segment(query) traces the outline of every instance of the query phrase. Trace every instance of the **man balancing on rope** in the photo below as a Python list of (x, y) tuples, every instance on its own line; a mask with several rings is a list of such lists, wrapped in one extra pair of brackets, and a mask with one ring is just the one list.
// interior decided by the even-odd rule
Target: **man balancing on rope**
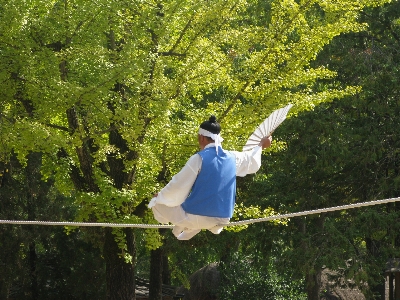
[(236, 197), (236, 176), (243, 176), (257, 172), (261, 165), (261, 157), (262, 149), (269, 147), (272, 141), (272, 136), (264, 137), (254, 149), (246, 152), (226, 151), (221, 146), (222, 138), (220, 134), (221, 128), (215, 117), (211, 116), (208, 121), (203, 122), (200, 126), (198, 134), (198, 140), (201, 151), (190, 157), (186, 164), (179, 173), (174, 176), (171, 180), (150, 202), (148, 207), (152, 209), (155, 219), (161, 223), (171, 223), (175, 225), (172, 232), (179, 240), (189, 240), (203, 229), (207, 229), (215, 234), (219, 234), (223, 228), (222, 224), (227, 224), (232, 216)]

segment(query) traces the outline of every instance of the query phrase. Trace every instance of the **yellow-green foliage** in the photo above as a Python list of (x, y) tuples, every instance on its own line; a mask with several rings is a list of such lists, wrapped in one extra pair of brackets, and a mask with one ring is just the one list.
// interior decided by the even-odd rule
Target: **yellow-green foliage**
[[(0, 92), (0, 160), (7, 161), (12, 151), (23, 164), (29, 151), (43, 152), (43, 176), (55, 178), (59, 190), (67, 195), (78, 191), (76, 200), (80, 208), (78, 218), (84, 220), (94, 216), (99, 221), (125, 222), (143, 220), (136, 216), (136, 208), (141, 202), (149, 200), (184, 164), (187, 158), (197, 150), (196, 133), (200, 122), (215, 114), (222, 123), (226, 149), (240, 149), (253, 129), (275, 109), (290, 102), (294, 104), (292, 113), (312, 108), (317, 104), (358, 92), (356, 87), (341, 88), (335, 87), (316, 94), (311, 87), (316, 80), (336, 76), (327, 68), (312, 69), (310, 62), (333, 37), (346, 32), (363, 30), (366, 26), (357, 22), (358, 13), (364, 6), (381, 4), (388, 1), (345, 0), (277, 1), (233, 0), (195, 1), (183, 0), (168, 1), (70, 0), (66, 1), (11, 0), (2, 1), (0, 15), (0, 78), (2, 85)], [(153, 230), (147, 230), (149, 248), (159, 247), (161, 239)], [(117, 132), (126, 145), (126, 150), (110, 142), (110, 132)], [(113, 177), (112, 161), (122, 161), (121, 177)], [(249, 207), (245, 214), (254, 217), (268, 214)], [(80, 175), (84, 184), (71, 180), (71, 174)], [(123, 177), (122, 184), (116, 181)]]
[[(235, 205), (235, 209), (234, 214), (231, 220), (231, 222), (250, 219), (257, 219), (264, 218), (276, 215), (276, 212), (271, 208), (262, 209), (258, 206), (254, 206), (252, 205), (248, 206), (244, 206), (244, 203), (239, 203), (241, 204)], [(225, 227), (227, 231), (233, 231), (237, 232), (247, 228), (250, 224), (241, 225), (229, 226)], [(288, 220), (282, 219), (270, 221), (277, 224), (286, 224)]]
[[(154, 250), (161, 246), (163, 244), (162, 242), (163, 238), (160, 234), (158, 230), (156, 229), (147, 228), (146, 230), (145, 228), (145, 240), (146, 242), (145, 247), (149, 250)], [(150, 211), (146, 213), (146, 215), (143, 221), (149, 224), (156, 224), (157, 222), (153, 219)]]

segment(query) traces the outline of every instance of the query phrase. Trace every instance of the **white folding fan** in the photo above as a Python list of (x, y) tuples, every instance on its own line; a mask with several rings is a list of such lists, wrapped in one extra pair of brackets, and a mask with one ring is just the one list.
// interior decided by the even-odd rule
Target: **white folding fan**
[(247, 151), (252, 149), (259, 145), (262, 138), (271, 135), (274, 131), (285, 119), (289, 110), (292, 106), (292, 103), (286, 106), (275, 111), (271, 113), (269, 117), (264, 120), (256, 129), (247, 141), (246, 145), (243, 147), (243, 151)]

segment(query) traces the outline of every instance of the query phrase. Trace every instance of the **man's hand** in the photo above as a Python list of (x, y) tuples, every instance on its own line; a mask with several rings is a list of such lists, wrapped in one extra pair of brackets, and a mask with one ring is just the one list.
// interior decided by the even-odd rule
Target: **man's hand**
[(262, 138), (259, 144), (259, 146), (263, 149), (270, 147), (272, 142), (272, 136), (270, 136)]

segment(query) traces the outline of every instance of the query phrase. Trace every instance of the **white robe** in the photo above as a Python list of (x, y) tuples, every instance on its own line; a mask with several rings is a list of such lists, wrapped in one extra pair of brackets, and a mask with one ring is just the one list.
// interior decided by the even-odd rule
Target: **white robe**
[[(229, 218), (220, 218), (189, 214), (182, 209), (181, 204), (185, 201), (189, 194), (200, 170), (202, 165), (202, 160), (199, 154), (195, 154), (189, 158), (186, 164), (157, 195), (151, 201), (149, 205), (153, 211), (155, 219), (161, 223), (170, 223), (174, 224), (173, 234), (180, 240), (187, 240), (191, 238), (203, 229), (207, 229), (215, 234), (219, 234), (224, 227), (220, 225), (229, 223)], [(236, 175), (242, 177), (248, 174), (252, 174), (258, 171), (261, 165), (261, 158), (262, 148), (258, 146), (252, 150), (244, 152), (230, 151), (236, 157)], [(215, 147), (215, 143), (211, 143), (204, 148)]]

